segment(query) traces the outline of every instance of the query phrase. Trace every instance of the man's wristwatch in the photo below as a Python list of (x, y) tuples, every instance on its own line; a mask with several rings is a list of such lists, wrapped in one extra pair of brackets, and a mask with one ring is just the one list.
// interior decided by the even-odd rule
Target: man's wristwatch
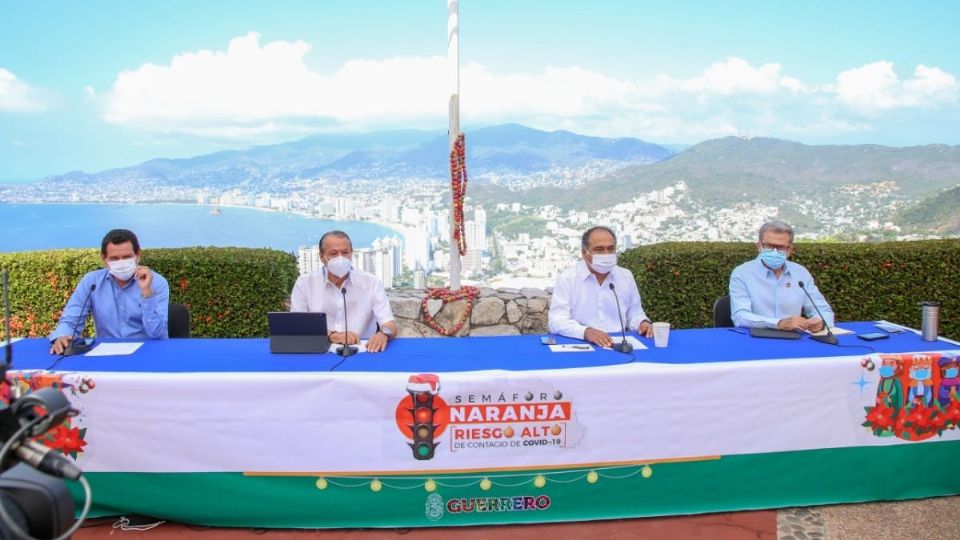
[(390, 328), (385, 326), (381, 326), (379, 330), (382, 333), (388, 338), (388, 340), (392, 338), (393, 336), (393, 332)]

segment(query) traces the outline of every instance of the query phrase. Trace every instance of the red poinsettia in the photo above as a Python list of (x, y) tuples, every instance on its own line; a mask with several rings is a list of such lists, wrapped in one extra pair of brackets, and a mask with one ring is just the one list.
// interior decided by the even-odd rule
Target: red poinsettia
[(949, 426), (956, 426), (960, 425), (960, 401), (954, 399), (949, 403), (947, 407), (941, 415)]
[(875, 431), (882, 431), (888, 429), (893, 426), (894, 423), (893, 408), (879, 404), (877, 406), (869, 409), (866, 418), (866, 425)]
[(81, 452), (83, 448), (87, 443), (83, 438), (80, 428), (74, 427), (75, 428), (66, 429), (62, 434), (60, 440), (60, 450), (65, 454), (71, 454), (75, 455), (77, 452)]

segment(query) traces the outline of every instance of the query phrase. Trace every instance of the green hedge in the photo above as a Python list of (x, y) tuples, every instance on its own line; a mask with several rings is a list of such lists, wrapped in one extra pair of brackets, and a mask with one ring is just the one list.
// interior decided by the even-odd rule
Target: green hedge
[[(941, 335), (955, 339), (960, 338), (960, 240), (924, 241), (871, 243), (798, 243), (791, 259), (807, 267), (835, 311), (838, 321), (876, 320), (883, 319), (920, 328), (920, 301), (937, 300), (941, 302)], [(680, 328), (712, 326), (712, 305), (717, 298), (727, 294), (729, 275), (736, 266), (757, 256), (756, 246), (752, 243), (678, 243), (671, 242), (636, 248), (623, 253), (619, 263), (633, 272), (640, 288), (645, 310), (654, 320), (665, 320)]]
[[(188, 305), (192, 315), (191, 328), (193, 337), (251, 337), (267, 335), (266, 312), (282, 310), (298, 274), (295, 257), (291, 254), (269, 249), (212, 248), (144, 249), (141, 262), (165, 276), (170, 286), (170, 300)], [(12, 324), (11, 333), (15, 336), (45, 336), (52, 331), (67, 300), (82, 276), (88, 271), (103, 267), (99, 250), (65, 250), (10, 253), (0, 254), (0, 270), (10, 270)]]

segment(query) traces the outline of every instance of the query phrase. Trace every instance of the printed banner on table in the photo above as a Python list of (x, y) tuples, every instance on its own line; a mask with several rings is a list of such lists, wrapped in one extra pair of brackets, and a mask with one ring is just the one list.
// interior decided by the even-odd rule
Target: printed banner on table
[[(678, 365), (637, 363), (593, 368), (518, 372), (390, 373), (75, 373), (56, 375), (80, 413), (59, 440), (88, 472), (238, 472), (254, 474), (337, 475), (433, 473), (579, 467), (618, 464), (708, 460), (723, 456), (820, 449), (932, 443), (960, 439), (955, 352), (945, 353), (885, 355)], [(44, 381), (52, 376), (41, 372), (19, 372), (19, 381)]]

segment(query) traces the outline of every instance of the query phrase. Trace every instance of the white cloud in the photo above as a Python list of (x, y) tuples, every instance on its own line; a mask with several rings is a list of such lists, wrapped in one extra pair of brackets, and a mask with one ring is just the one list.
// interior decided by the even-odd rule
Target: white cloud
[[(461, 70), (461, 112), (463, 124), (484, 124), (513, 121), (545, 129), (565, 129), (594, 135), (639, 136), (657, 140), (689, 141), (734, 134), (750, 134), (799, 137), (871, 130), (868, 120), (875, 111), (904, 107), (920, 108), (957, 102), (957, 78), (935, 67), (917, 66), (912, 77), (901, 82), (889, 62), (877, 62), (839, 73), (835, 84), (806, 83), (788, 75), (779, 63), (756, 64), (731, 56), (686, 79), (663, 73), (648, 80), (627, 80), (577, 66), (550, 67), (527, 73), (497, 73), (478, 63), (466, 63)], [(288, 137), (317, 131), (446, 126), (449, 75), (446, 57), (397, 57), (382, 59), (352, 59), (330, 73), (319, 72), (305, 62), (311, 46), (304, 41), (262, 43), (256, 32), (232, 39), (224, 51), (203, 50), (176, 55), (165, 65), (147, 64), (119, 74), (108, 92), (85, 89), (87, 96), (102, 104), (105, 121), (130, 126), (146, 133), (255, 141)]]
[(55, 104), (56, 100), (50, 93), (33, 87), (6, 69), (0, 67), (0, 112), (17, 112), (40, 113), (47, 111)]
[(770, 94), (783, 90), (790, 92), (799, 92), (804, 91), (803, 85), (796, 79), (780, 75), (782, 65), (775, 63), (768, 63), (758, 67), (751, 66), (747, 61), (734, 57), (728, 57), (725, 62), (717, 62), (708, 67), (701, 76), (678, 82), (679, 88), (687, 92), (709, 94), (715, 94), (724, 96), (736, 94)]
[(928, 67), (921, 64), (916, 67), (911, 78), (902, 81), (893, 68), (893, 63), (888, 61), (879, 61), (839, 73), (834, 88), (838, 101), (855, 109), (866, 112), (874, 112), (886, 109), (903, 108), (928, 108), (960, 102), (960, 86), (955, 76), (935, 67)]

